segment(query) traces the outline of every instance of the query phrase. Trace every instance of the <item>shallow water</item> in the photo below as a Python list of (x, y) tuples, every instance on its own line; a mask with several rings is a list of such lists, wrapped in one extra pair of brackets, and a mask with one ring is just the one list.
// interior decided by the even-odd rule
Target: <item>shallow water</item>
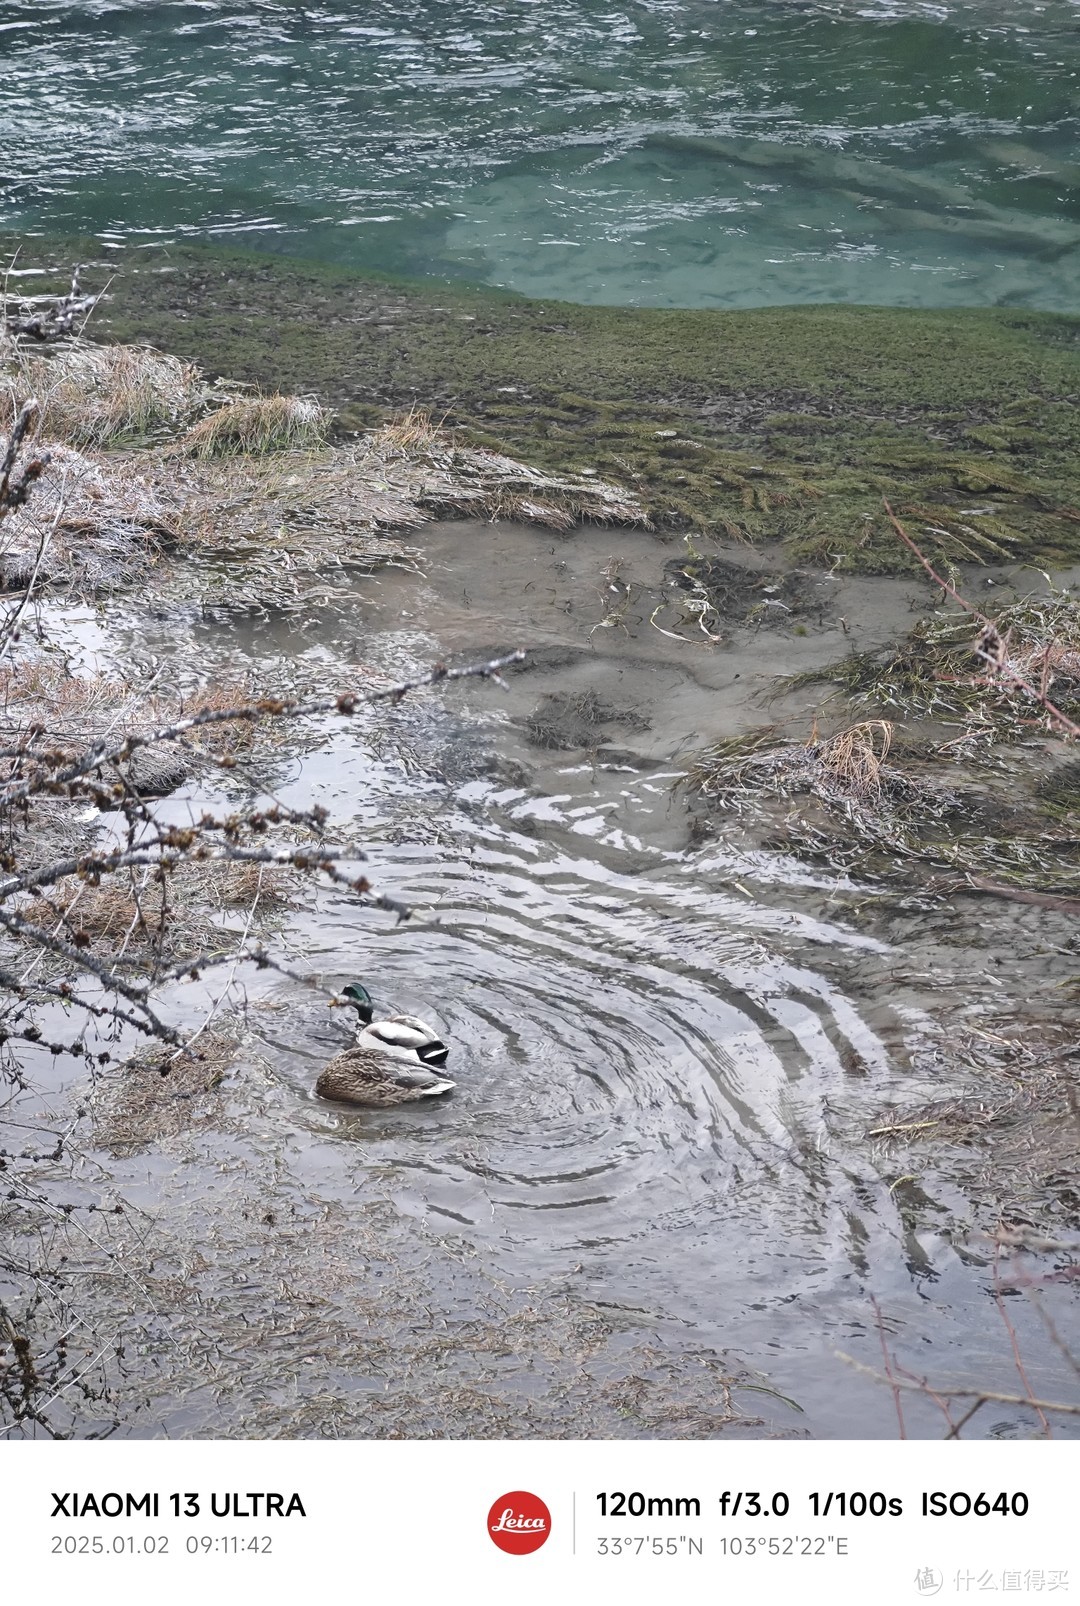
[[(106, 1162), (115, 1186), (197, 1250), (199, 1306), (171, 1318), (174, 1334), (196, 1321), (204, 1353), (181, 1389), (156, 1314), (142, 1317), (148, 1366), (130, 1362), (144, 1407), (122, 1432), (327, 1432), (322, 1397), (341, 1411), (372, 1383), (369, 1352), (330, 1344), (327, 1322), (381, 1291), (384, 1321), (392, 1318), (394, 1277), (409, 1288), (398, 1346), (464, 1312), (478, 1319), (491, 1293), (461, 1283), (470, 1254), (495, 1286), (524, 1290), (557, 1334), (545, 1300), (606, 1313), (648, 1398), (663, 1393), (649, 1368), (663, 1354), (669, 1389), (643, 1431), (661, 1434), (711, 1431), (684, 1412), (713, 1356), (780, 1396), (735, 1394), (773, 1430), (872, 1438), (896, 1433), (892, 1398), (836, 1359), (838, 1349), (873, 1367), (881, 1356), (874, 1297), (896, 1355), (917, 1374), (1013, 1389), (1009, 1340), (987, 1313), (991, 1282), (985, 1250), (964, 1235), (971, 1208), (944, 1168), (926, 1165), (918, 1210), (863, 1134), (883, 1107), (959, 1089), (967, 1074), (945, 1061), (915, 1069), (912, 1048), (943, 1014), (988, 1028), (1075, 964), (1052, 946), (1053, 916), (1004, 903), (950, 937), (955, 920), (756, 845), (752, 829), (698, 841), (675, 781), (688, 754), (709, 740), (782, 714), (813, 719), (813, 691), (764, 702), (781, 655), (788, 670), (883, 644), (903, 629), (918, 588), (912, 581), (835, 581), (800, 635), (789, 627), (733, 630), (716, 646), (665, 595), (664, 565), (684, 549), (635, 532), (586, 530), (565, 538), (529, 528), (442, 524), (423, 533), (427, 579), (390, 571), (359, 584), (352, 604), (303, 619), (115, 619), (101, 633), (84, 617), (75, 633), (96, 656), (156, 655), (190, 677), (223, 663), (350, 684), (369, 667), (405, 675), (447, 653), (462, 662), (527, 643), (532, 659), (503, 692), (478, 682), (328, 725), (304, 757), (281, 765), (274, 788), (289, 804), (326, 803), (337, 839), (366, 852), (371, 880), (417, 911), (405, 925), (325, 889), (290, 917), (280, 951), (333, 987), (361, 977), (382, 1009), (420, 1013), (448, 1038), (457, 1092), (436, 1106), (373, 1113), (317, 1101), (311, 1088), (346, 1028), (296, 982), (251, 972), (243, 978), (256, 1062), (229, 1077), (229, 1125)], [(583, 1365), (569, 1341), (541, 1367), (534, 1335), (521, 1373), (485, 1381), (486, 1401), (519, 1400), (505, 1431), (550, 1435)], [(1011, 1311), (1037, 1391), (1068, 1399), (1071, 1383), (1030, 1306)], [(306, 1303), (296, 1291), (337, 1215), (333, 1288)], [(640, 1433), (640, 1419), (597, 1418), (595, 1377), (564, 1430)], [(635, 604), (609, 626), (611, 549)], [(908, 1433), (941, 1435), (937, 1412), (914, 1397), (906, 1414)], [(990, 1435), (1028, 1431), (1004, 1406), (979, 1424)], [(361, 1232), (373, 1208), (388, 1212), (375, 1260)], [(195, 787), (160, 806), (180, 820), (207, 798)], [(462, 1405), (441, 1431), (476, 1434), (480, 1416)], [(281, 1242), (290, 1214), (300, 1249), (280, 1271)], [(332, 1374), (294, 1371), (329, 1344)], [(218, 1382), (223, 1353), (244, 1358), (226, 1391)], [(1068, 1288), (1045, 1290), (1067, 1331)], [(459, 1350), (448, 1362), (456, 1383), (476, 1358)], [(334, 1431), (372, 1432), (355, 1414)]]
[(88, 233), (133, 247), (188, 236), (317, 258), (365, 269), (507, 287), (533, 296), (615, 304), (732, 307), (790, 302), (837, 301), (923, 306), (1020, 305), (1075, 311), (1080, 257), (1080, 4), (985, 0), (638, 0), (619, 9), (579, 0), (511, 7), (423, 0), (301, 6), (246, 0), (156, 4), (119, 0), (11, 0), (2, 13), (0, 228), (13, 232)]

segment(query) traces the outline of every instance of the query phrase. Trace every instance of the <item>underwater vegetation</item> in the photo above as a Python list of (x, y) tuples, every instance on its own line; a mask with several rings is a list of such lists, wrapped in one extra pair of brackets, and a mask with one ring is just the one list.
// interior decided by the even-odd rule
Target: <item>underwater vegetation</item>
[(466, 445), (506, 451), (548, 471), (594, 474), (635, 492), (653, 522), (759, 542), (782, 541), (790, 557), (838, 571), (904, 572), (914, 561), (897, 545), (881, 503), (886, 496), (930, 556), (944, 561), (1030, 559), (1060, 564), (1080, 558), (1077, 409), (1080, 402), (1080, 319), (1008, 309), (934, 310), (817, 306), (718, 311), (589, 307), (529, 300), (497, 292), (376, 280), (287, 261), (173, 246), (165, 263), (149, 251), (125, 257), (97, 322), (97, 338), (149, 342), (217, 372), (284, 392), (310, 394), (338, 409), (343, 431), (371, 429), (415, 405), (427, 409)]

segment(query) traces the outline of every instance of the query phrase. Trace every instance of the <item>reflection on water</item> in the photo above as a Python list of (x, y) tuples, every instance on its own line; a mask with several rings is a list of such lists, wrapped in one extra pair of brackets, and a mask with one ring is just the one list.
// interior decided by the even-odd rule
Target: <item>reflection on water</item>
[(1019, 304), (1075, 310), (1080, 222), (1076, 0), (1033, 6), (996, 0), (820, 0), (641, 0), (620, 10), (576, 0), (526, 7), (420, 0), (294, 8), (243, 0), (166, 4), (14, 0), (2, 11), (5, 93), (0, 115), (7, 178), (0, 180), (0, 227), (93, 233), (134, 244), (190, 234), (377, 269), (504, 286), (535, 296), (624, 304), (731, 306), (819, 300), (914, 305)]

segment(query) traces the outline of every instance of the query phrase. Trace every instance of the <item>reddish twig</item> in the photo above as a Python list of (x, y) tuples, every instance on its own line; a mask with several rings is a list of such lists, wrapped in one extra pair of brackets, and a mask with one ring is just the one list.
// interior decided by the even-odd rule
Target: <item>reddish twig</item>
[[(995, 1246), (993, 1268), (995, 1301), (1008, 1335), (1016, 1369), (1022, 1383), (1030, 1399), (1034, 1397), (1034, 1391), (1026, 1374), (1016, 1332), (1006, 1309), (1003, 1297), (1000, 1276), (1000, 1248)], [(1050, 1424), (1041, 1405), (1036, 1404), (1034, 1408), (1044, 1434), (1048, 1438), (1052, 1436)]]
[[(977, 1407), (989, 1402), (1021, 1407), (1042, 1412), (1052, 1412), (1080, 1418), (1080, 1402), (1064, 1402), (1038, 1399), (1029, 1394), (1023, 1395), (975, 1387), (949, 1387), (937, 1391), (952, 1400), (973, 1399)], [(921, 1381), (912, 1381), (900, 1376), (887, 1377), (844, 1352), (837, 1350), (834, 1356), (855, 1371), (878, 1382), (888, 1382), (892, 1388), (927, 1395), (927, 1386)], [(957, 1429), (963, 1425), (962, 1421), (957, 1423)], [(951, 1431), (948, 1437), (955, 1437)]]
[(892, 1361), (888, 1349), (881, 1310), (876, 1297), (871, 1295), (871, 1304), (874, 1311), (883, 1357), (886, 1376), (891, 1386), (898, 1420), (900, 1440), (906, 1440), (907, 1435), (900, 1393), (900, 1386), (894, 1375)]
[[(933, 1387), (925, 1377), (921, 1378), (909, 1371), (894, 1359), (895, 1370), (899, 1377), (915, 1384), (920, 1387), (939, 1409), (950, 1429), (949, 1437), (957, 1436), (960, 1424), (955, 1423), (947, 1399)], [(894, 1396), (899, 1393), (899, 1389), (894, 1387)]]

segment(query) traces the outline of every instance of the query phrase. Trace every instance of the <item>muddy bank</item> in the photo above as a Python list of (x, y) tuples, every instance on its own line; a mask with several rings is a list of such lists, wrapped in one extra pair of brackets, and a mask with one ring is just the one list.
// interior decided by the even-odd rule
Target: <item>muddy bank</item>
[(639, 494), (655, 522), (757, 540), (781, 540), (791, 556), (837, 570), (904, 572), (910, 563), (892, 537), (880, 503), (885, 494), (933, 553), (946, 560), (1065, 562), (1080, 556), (1076, 411), (1080, 382), (1077, 320), (1013, 310), (928, 311), (850, 306), (788, 307), (736, 312), (582, 307), (464, 289), (359, 278), (338, 270), (183, 246), (106, 252), (99, 242), (42, 242), (34, 252), (66, 266), (77, 252), (100, 276), (116, 273), (97, 328), (112, 340), (148, 340), (235, 379), (317, 395), (340, 410), (344, 428), (366, 428), (416, 404), (445, 419), (467, 443), (508, 451), (544, 468), (593, 472)]

